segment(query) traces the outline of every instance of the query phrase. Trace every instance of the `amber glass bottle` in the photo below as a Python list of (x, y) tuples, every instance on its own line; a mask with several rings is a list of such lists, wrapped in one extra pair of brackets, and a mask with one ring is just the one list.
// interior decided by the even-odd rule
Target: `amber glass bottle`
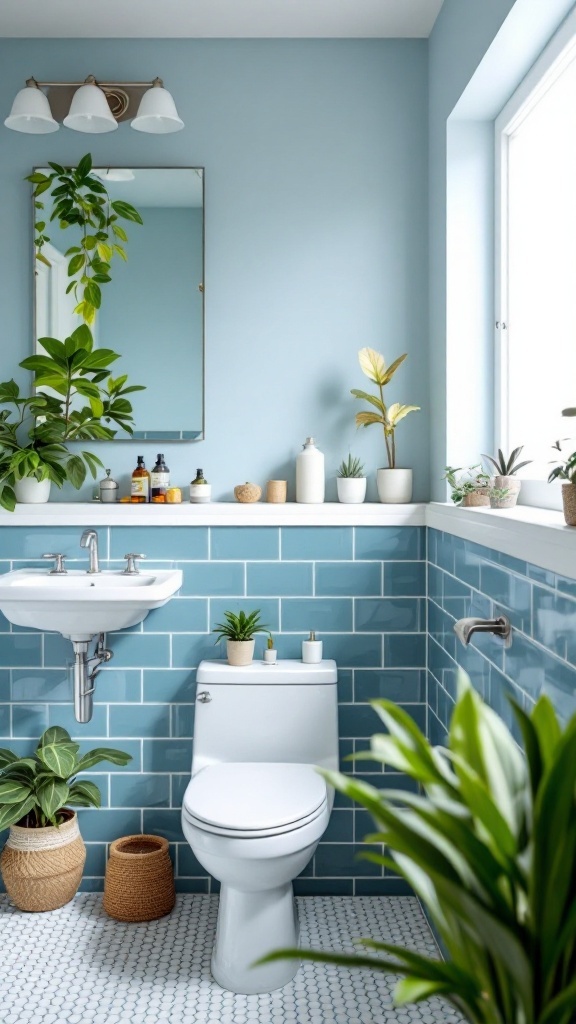
[(164, 455), (159, 453), (157, 457), (157, 461), (151, 473), (151, 501), (165, 501), (167, 491), (170, 485), (170, 472), (164, 461)]
[(150, 475), (145, 466), (145, 461), (143, 456), (138, 456), (137, 461), (137, 466), (132, 473), (131, 486), (131, 502), (136, 503), (145, 503), (150, 501)]

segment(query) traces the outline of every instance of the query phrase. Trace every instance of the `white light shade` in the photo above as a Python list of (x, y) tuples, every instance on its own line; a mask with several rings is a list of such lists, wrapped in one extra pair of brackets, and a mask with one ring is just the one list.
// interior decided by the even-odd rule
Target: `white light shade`
[(118, 124), (111, 112), (105, 93), (96, 84), (90, 83), (81, 86), (74, 94), (69, 113), (62, 123), (66, 126), (76, 131), (93, 134), (110, 132), (118, 129)]
[(183, 121), (179, 118), (172, 95), (160, 84), (155, 84), (145, 92), (140, 103), (136, 117), (131, 121), (131, 127), (138, 131), (156, 134), (172, 133), (181, 130), (184, 126)]
[(7, 128), (24, 133), (37, 134), (51, 133), (58, 130), (59, 124), (52, 116), (49, 102), (45, 94), (36, 85), (28, 85), (18, 92), (14, 100), (10, 115), (5, 119), (4, 124)]

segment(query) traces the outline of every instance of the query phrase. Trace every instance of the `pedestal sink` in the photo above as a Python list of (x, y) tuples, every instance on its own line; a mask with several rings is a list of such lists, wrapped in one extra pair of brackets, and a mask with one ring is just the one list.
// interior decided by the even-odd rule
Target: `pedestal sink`
[[(95, 677), (101, 663), (109, 660), (113, 653), (104, 647), (104, 633), (124, 629), (142, 622), (151, 610), (165, 605), (182, 585), (182, 570), (148, 570), (129, 574), (119, 571), (90, 572), (75, 570), (59, 573), (36, 569), (22, 569), (0, 575), (0, 610), (11, 623), (44, 631), (56, 631), (72, 641), (74, 652), (74, 704), (77, 721), (86, 722), (91, 719)], [(89, 656), (89, 645), (94, 636), (99, 637), (93, 655)]]

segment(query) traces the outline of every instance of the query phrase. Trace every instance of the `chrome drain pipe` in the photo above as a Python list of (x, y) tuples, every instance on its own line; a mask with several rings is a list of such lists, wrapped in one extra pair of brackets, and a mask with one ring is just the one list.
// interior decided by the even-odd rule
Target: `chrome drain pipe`
[(101, 665), (109, 661), (113, 656), (113, 652), (104, 647), (104, 633), (99, 633), (93, 655), (89, 656), (90, 640), (72, 640), (74, 652), (73, 682), (74, 704), (75, 719), (82, 724), (91, 721), (93, 710), (93, 696), (95, 688), (95, 680)]

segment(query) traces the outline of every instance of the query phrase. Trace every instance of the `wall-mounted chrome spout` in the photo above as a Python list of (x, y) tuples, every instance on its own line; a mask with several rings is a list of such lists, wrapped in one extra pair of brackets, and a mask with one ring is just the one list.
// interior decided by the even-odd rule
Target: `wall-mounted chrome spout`
[(454, 630), (461, 643), (465, 646), (469, 645), (472, 635), (477, 632), (492, 633), (508, 642), (511, 637), (511, 625), (509, 620), (504, 614), (492, 620), (471, 617), (458, 620), (454, 625)]
[(85, 723), (91, 720), (93, 709), (93, 698), (96, 676), (102, 663), (108, 662), (113, 656), (113, 652), (104, 647), (104, 634), (100, 632), (92, 657), (87, 656), (91, 641), (85, 640), (81, 641), (72, 640), (75, 658), (73, 683), (74, 691), (74, 708), (76, 720), (81, 723)]

